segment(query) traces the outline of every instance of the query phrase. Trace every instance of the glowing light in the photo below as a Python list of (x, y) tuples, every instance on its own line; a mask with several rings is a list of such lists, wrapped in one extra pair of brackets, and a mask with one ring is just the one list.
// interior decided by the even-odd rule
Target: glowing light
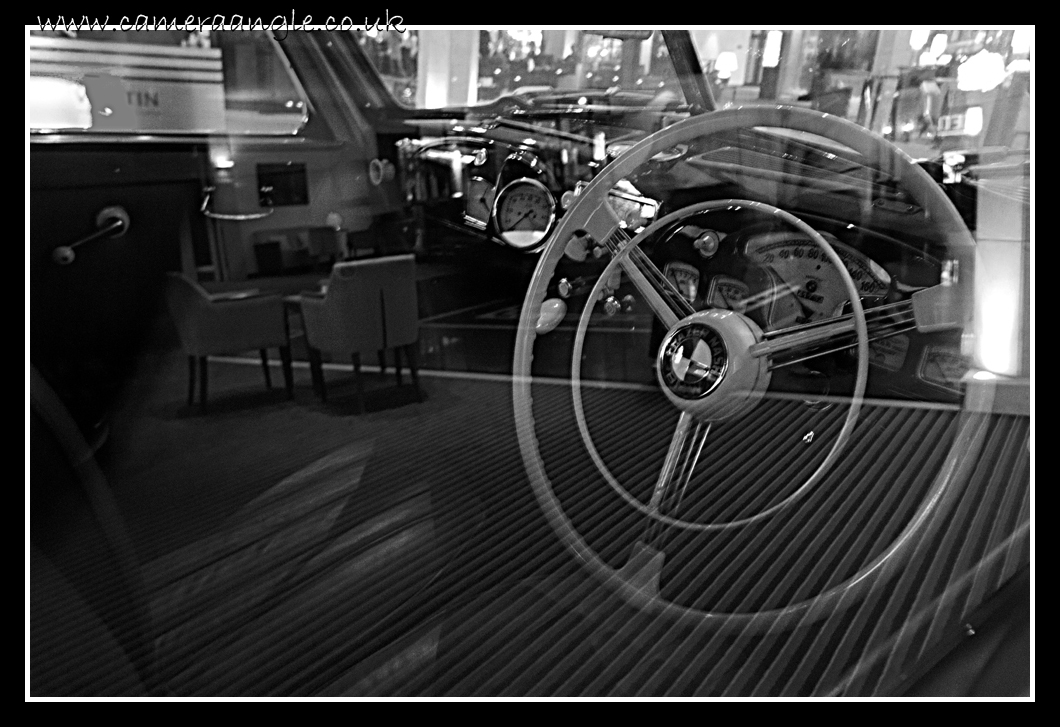
[(974, 379), (982, 381), (994, 380), (998, 377), (994, 373), (987, 371), (978, 371), (972, 375)]
[(593, 145), (593, 159), (597, 161), (605, 160), (606, 156), (606, 140), (604, 132), (599, 132), (594, 136)]
[(1025, 72), (1030, 72), (1031, 68), (1031, 61), (1028, 59), (1021, 59), (1015, 59), (1010, 62), (1006, 68), (1006, 73)]
[(1031, 44), (1033, 36), (1033, 32), (1028, 29), (1018, 29), (1013, 32), (1011, 47), (1013, 54), (1021, 55), (1029, 54), (1031, 50)]
[(930, 66), (935, 64), (936, 58), (930, 51), (925, 51), (920, 54), (918, 61), (918, 66)]
[(882, 129), (882, 133), (885, 135), (890, 135), (893, 131), (893, 127), (889, 125), (885, 125)]
[(27, 91), (30, 110), (30, 128), (41, 129), (77, 128), (86, 129), (92, 127), (92, 108), (85, 89), (82, 84), (66, 79), (52, 77), (30, 76)]
[(926, 29), (915, 29), (911, 31), (909, 39), (910, 48), (914, 51), (918, 51), (922, 49), (927, 42), (929, 33), (930, 31)]
[(976, 358), (980, 368), (1002, 375), (1017, 375), (1018, 364), (1021, 284), (1025, 262), (1020, 251), (1021, 245), (1008, 240), (980, 240), (977, 245), (975, 285), (976, 297), (975, 320), (975, 336)]
[(779, 66), (783, 36), (783, 32), (778, 30), (772, 30), (767, 33), (766, 40), (763, 51), (763, 59), (762, 63), (763, 67), (773, 68)]
[(976, 136), (982, 131), (983, 125), (983, 109), (979, 106), (975, 106), (967, 109), (965, 115), (964, 134), (970, 136)]
[(731, 78), (732, 73), (737, 70), (738, 64), (736, 54), (730, 51), (723, 51), (718, 56), (715, 62), (715, 69), (718, 74), (718, 78), (725, 80)]
[(989, 91), (997, 87), (1005, 79), (1005, 67), (1004, 60), (1000, 54), (990, 52), (984, 49), (967, 60), (958, 67), (957, 72), (958, 89), (964, 91)]
[(948, 44), (948, 36), (944, 33), (936, 35), (931, 42), (930, 49), (930, 53), (936, 58), (940, 57), (945, 51)]

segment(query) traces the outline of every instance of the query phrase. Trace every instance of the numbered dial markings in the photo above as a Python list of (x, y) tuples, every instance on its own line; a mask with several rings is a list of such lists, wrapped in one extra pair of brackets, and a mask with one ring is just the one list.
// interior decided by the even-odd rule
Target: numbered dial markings
[[(774, 272), (780, 283), (779, 297), (787, 304), (774, 306), (771, 318), (780, 316), (785, 320), (769, 320), (770, 327), (813, 321), (836, 315), (848, 298), (841, 278), (821, 247), (810, 238), (800, 233), (771, 232), (755, 236), (747, 242), (745, 253), (748, 258)], [(861, 253), (843, 244), (827, 233), (821, 233), (834, 249), (853, 279), (859, 296), (864, 300), (879, 300), (887, 294), (891, 280), (889, 274), (879, 265)]]

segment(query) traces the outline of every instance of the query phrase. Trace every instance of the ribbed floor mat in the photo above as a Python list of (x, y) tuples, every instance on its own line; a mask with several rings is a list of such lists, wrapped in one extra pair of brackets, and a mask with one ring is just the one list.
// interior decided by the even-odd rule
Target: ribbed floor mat
[[(977, 608), (1029, 563), (1029, 420), (1024, 417), (971, 414), (945, 408), (867, 406), (838, 465), (810, 494), (763, 523), (719, 533), (672, 532), (666, 542), (661, 594), (671, 601), (721, 615), (698, 627), (636, 612), (583, 574), (573, 573), (564, 581), (544, 575), (546, 586), (494, 593), (452, 617), (439, 645), (436, 667), (387, 693), (449, 695), (613, 695), (788, 696), (889, 694)], [(795, 488), (824, 456), (824, 447), (814, 453), (811, 442), (830, 442), (846, 409), (821, 412), (793, 402), (769, 402), (743, 421), (712, 433), (684, 512), (729, 519), (779, 501)], [(545, 466), (568, 515), (588, 543), (617, 568), (646, 529), (645, 520), (611, 491), (586, 454), (571, 414), (569, 389), (542, 385), (534, 389), (535, 414)], [(653, 392), (602, 391), (586, 396), (586, 417), (602, 459), (633, 495), (645, 500), (672, 431), (674, 415), (654, 405)], [(555, 558), (541, 560), (539, 574), (557, 570)], [(814, 597), (831, 592), (835, 597), (821, 604)], [(509, 552), (498, 544), (495, 559)]]

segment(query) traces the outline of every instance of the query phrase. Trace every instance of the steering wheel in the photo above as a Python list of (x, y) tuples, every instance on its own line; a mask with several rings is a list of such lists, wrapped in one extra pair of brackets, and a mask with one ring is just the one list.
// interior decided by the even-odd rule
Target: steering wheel
[[(692, 204), (659, 219), (630, 240), (608, 202), (609, 189), (655, 156), (700, 137), (736, 129), (773, 127), (830, 138), (874, 161), (920, 203), (928, 219), (959, 248), (973, 244), (966, 227), (951, 203), (929, 175), (893, 145), (848, 120), (806, 109), (776, 106), (753, 106), (713, 112), (683, 120), (642, 140), (608, 165), (583, 191), (560, 222), (537, 267), (522, 308), (515, 350), (513, 392), (517, 434), (524, 463), (536, 497), (552, 529), (585, 567), (635, 608), (697, 625), (709, 623), (721, 628), (770, 629), (816, 620), (858, 600), (883, 573), (890, 573), (910, 548), (913, 537), (945, 499), (940, 496), (954, 477), (941, 475), (904, 528), (882, 552), (847, 579), (814, 596), (778, 608), (726, 613), (704, 610), (670, 601), (660, 593), (660, 578), (667, 552), (638, 540), (623, 566), (614, 569), (586, 542), (564, 510), (544, 465), (535, 431), (531, 369), (539, 320), (553, 274), (565, 254), (584, 260), (586, 239), (612, 256), (590, 294), (575, 335), (571, 371), (574, 412), (586, 451), (607, 483), (626, 503), (658, 525), (705, 533), (734, 530), (772, 519), (813, 490), (840, 456), (857, 422), (867, 381), (869, 326), (853, 279), (834, 249), (820, 233), (790, 213), (757, 200), (725, 199)], [(720, 522), (688, 522), (666, 512), (687, 486), (714, 421), (737, 419), (756, 407), (770, 382), (770, 362), (776, 357), (810, 349), (855, 334), (857, 363), (850, 408), (830, 451), (808, 479), (779, 501), (752, 514)], [(766, 333), (743, 313), (716, 308), (696, 312), (639, 247), (657, 231), (692, 214), (747, 207), (787, 224), (814, 241), (838, 273), (849, 301), (849, 315)], [(656, 355), (656, 380), (679, 418), (649, 502), (645, 503), (628, 492), (609, 471), (588, 433), (581, 394), (581, 360), (589, 318), (607, 283), (621, 270), (667, 330)]]

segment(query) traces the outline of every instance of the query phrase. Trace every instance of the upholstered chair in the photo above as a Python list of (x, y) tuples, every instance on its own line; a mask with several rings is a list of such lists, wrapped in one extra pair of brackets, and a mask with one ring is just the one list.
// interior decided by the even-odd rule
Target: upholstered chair
[(207, 408), (207, 358), (212, 355), (232, 354), (259, 350), (267, 388), (271, 388), (267, 349), (279, 348), (288, 397), (293, 397), (293, 381), (290, 349), (284, 321), (285, 313), (281, 297), (277, 294), (265, 294), (255, 290), (210, 294), (201, 286), (184, 275), (172, 272), (167, 274), (166, 285), (167, 304), (189, 363), (188, 405), (193, 405), (196, 383), (196, 367), (199, 374), (200, 408), (205, 412)]
[[(320, 355), (327, 354), (334, 360), (349, 357), (353, 363), (359, 408), (363, 409), (364, 390), (361, 375), (361, 354), (394, 349), (398, 385), (402, 385), (400, 352), (405, 354), (418, 399), (421, 395), (418, 379), (418, 312), (414, 255), (393, 256), (338, 263), (333, 268), (324, 293), (304, 294), (302, 298), (302, 310), (314, 384), (320, 397), (327, 400)], [(383, 355), (379, 354), (381, 368), (385, 368)]]

